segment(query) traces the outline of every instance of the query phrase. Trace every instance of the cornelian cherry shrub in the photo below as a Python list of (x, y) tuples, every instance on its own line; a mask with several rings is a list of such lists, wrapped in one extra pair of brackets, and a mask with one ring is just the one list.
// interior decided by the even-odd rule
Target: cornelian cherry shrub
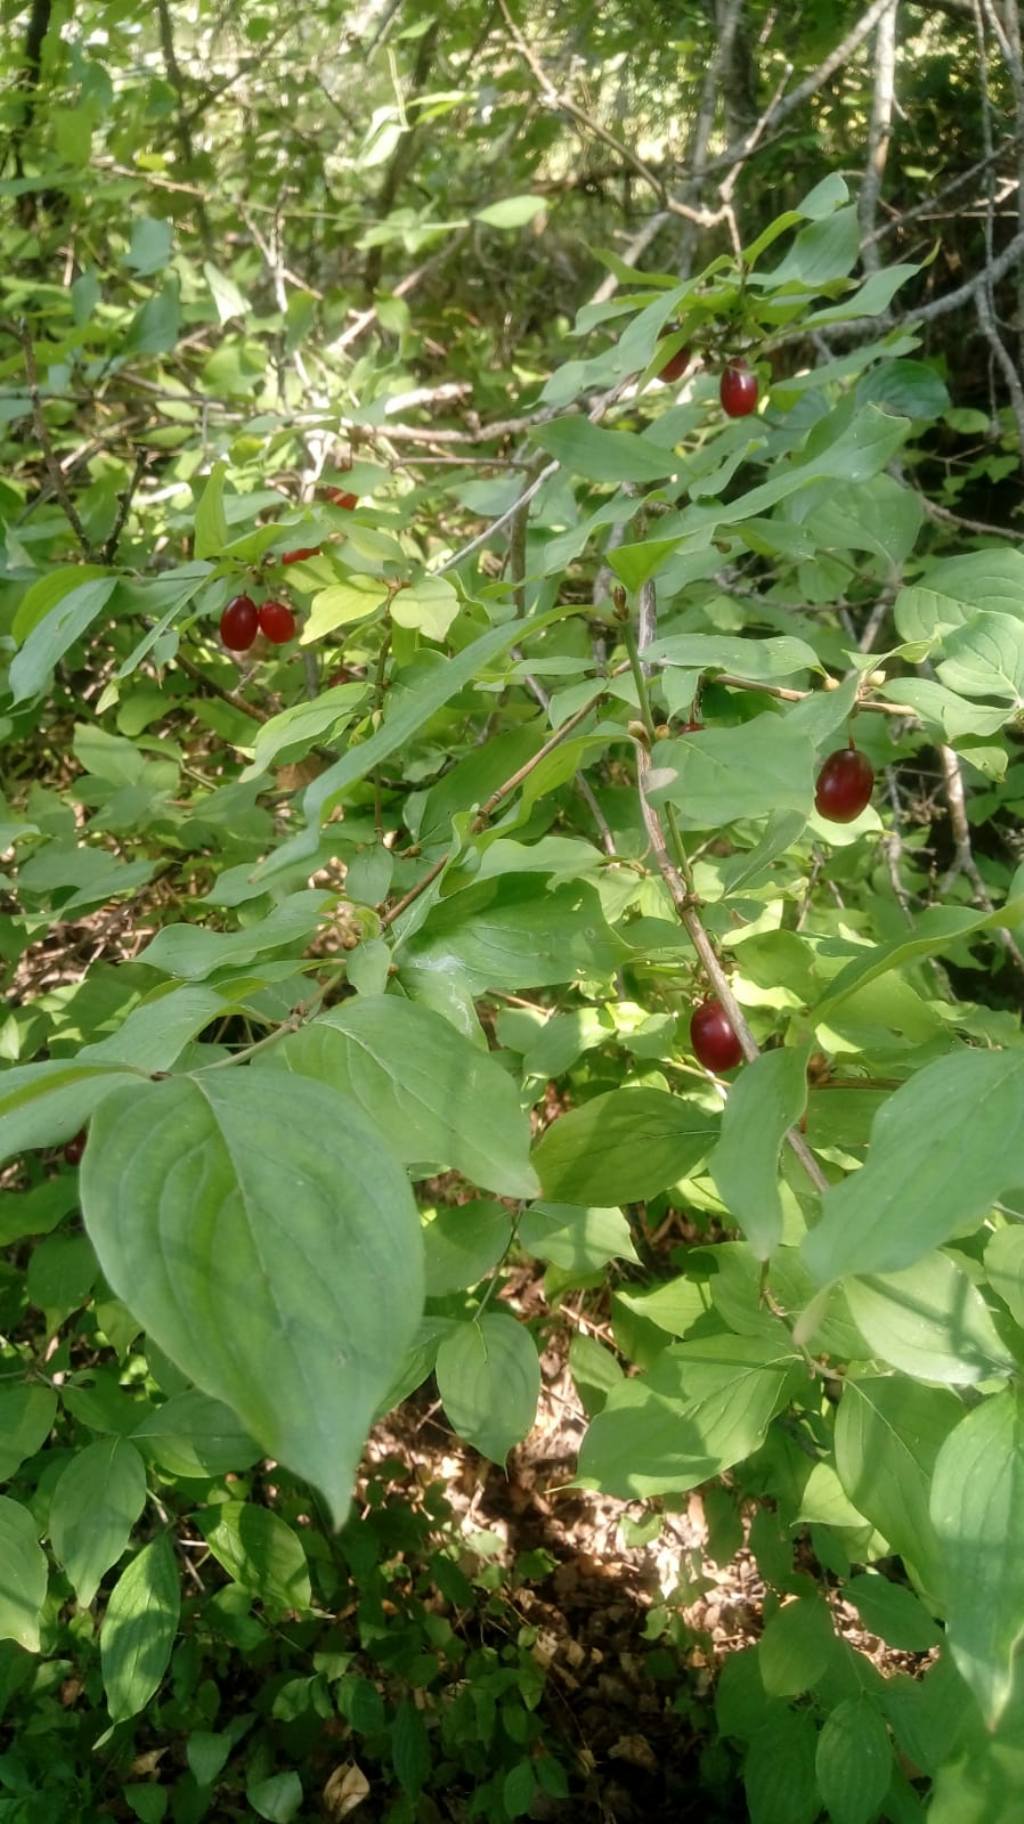
[[(42, 731), (71, 758), (6, 779), (3, 948), (21, 983), (3, 1031), (4, 1325), (0, 1686), (10, 1701), (99, 1641), (87, 1675), (113, 1763), (126, 1769), (154, 1717), (187, 1734), (191, 1786), (210, 1791), (248, 1724), (220, 1734), (196, 1668), (284, 1632), (309, 1662), (272, 1692), (275, 1718), (317, 1703), (373, 1737), (379, 1695), (320, 1631), (378, 1518), (364, 1493), (343, 1541), (368, 1432), (407, 1400), (434, 1399), (464, 1445), (503, 1465), (535, 1423), (542, 1347), (562, 1351), (586, 1416), (575, 1474), (632, 1517), (676, 1512), (700, 1488), (724, 1540), (753, 1553), (766, 1590), (763, 1634), (724, 1662), (717, 1715), (757, 1821), (964, 1819), (978, 1790), (1002, 1819), (1021, 1778), (1019, 1640), (1024, 1623), (1024, 1469), (1019, 1388), (1024, 1349), (1024, 1063), (1018, 1006), (1024, 881), (1009, 843), (984, 837), (1019, 800), (1018, 723), (1024, 674), (1024, 558), (1017, 543), (931, 516), (916, 477), (921, 449), (954, 402), (912, 328), (880, 327), (916, 267), (891, 264), (857, 279), (857, 208), (834, 175), (744, 248), (689, 279), (622, 269), (615, 297), (583, 311), (527, 429), (528, 464), (474, 485), (464, 536), (430, 496), (387, 467), (371, 437), (328, 455), (312, 487), (272, 479), (298, 459), (294, 412), (267, 407), (244, 436), (218, 432), (173, 513), (138, 492), (112, 545), (80, 549), (57, 501), (30, 548), (9, 523), (4, 705), (9, 754)], [(189, 327), (158, 275), (141, 278), (148, 331), (27, 292), (26, 331), (40, 375), (108, 356), (151, 378)], [(417, 1817), (418, 1755), (456, 1701), (460, 1662), (439, 1608), (418, 1647), (425, 1702), (401, 1711), (397, 1818)], [(517, 1816), (515, 1794), (564, 1779), (523, 1702), (519, 1781), (485, 1815)], [(262, 1736), (250, 1772), (257, 1816), (292, 1816), (299, 1773), (276, 1766)], [(52, 985), (36, 964), (48, 931), (82, 925), (78, 974)], [(916, 811), (952, 781), (957, 820), (945, 849)], [(851, 1613), (891, 1652), (885, 1670), (837, 1624)], [(458, 1550), (439, 1543), (433, 1574), (458, 1606)], [(526, 1315), (512, 1294), (532, 1261), (544, 1287)], [(671, 1601), (655, 1625), (679, 1645)]]

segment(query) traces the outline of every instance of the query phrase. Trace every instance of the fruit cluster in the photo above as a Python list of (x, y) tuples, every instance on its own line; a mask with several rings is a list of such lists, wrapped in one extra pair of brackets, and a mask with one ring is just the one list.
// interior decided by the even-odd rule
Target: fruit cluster
[[(749, 415), (756, 409), (759, 396), (759, 384), (757, 376), (744, 359), (737, 357), (726, 364), (720, 377), (719, 392), (721, 407), (727, 416), (737, 418)], [(660, 370), (658, 377), (666, 383), (673, 383), (683, 376), (690, 364), (692, 350), (684, 346), (675, 352)]]
[(225, 647), (232, 651), (245, 652), (251, 647), (259, 632), (272, 644), (281, 645), (288, 643), (295, 636), (296, 622), (294, 612), (286, 603), (269, 599), (258, 606), (249, 595), (242, 594), (232, 599), (223, 610), (220, 621), (220, 636)]

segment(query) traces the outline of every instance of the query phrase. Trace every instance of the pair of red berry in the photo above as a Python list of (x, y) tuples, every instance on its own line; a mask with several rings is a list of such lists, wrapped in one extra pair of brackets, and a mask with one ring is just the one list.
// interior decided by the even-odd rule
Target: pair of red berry
[[(728, 362), (721, 375), (719, 393), (721, 406), (727, 416), (737, 418), (751, 414), (756, 407), (759, 395), (758, 377), (742, 358)], [(684, 346), (673, 355), (659, 372), (659, 378), (668, 384), (680, 379), (690, 364), (691, 350)]]
[(294, 612), (283, 602), (271, 600), (257, 606), (250, 596), (239, 595), (226, 605), (220, 620), (220, 634), (223, 644), (230, 650), (238, 652), (247, 651), (252, 645), (259, 631), (271, 644), (282, 645), (292, 640), (297, 629)]

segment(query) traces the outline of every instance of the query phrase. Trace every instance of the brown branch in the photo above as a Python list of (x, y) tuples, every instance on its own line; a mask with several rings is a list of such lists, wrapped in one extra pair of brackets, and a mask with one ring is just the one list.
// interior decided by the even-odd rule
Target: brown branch
[[(705, 974), (725, 1012), (748, 1062), (754, 1062), (761, 1054), (710, 937), (698, 913), (696, 899), (683, 877), (685, 858), (677, 832), (673, 831), (680, 864), (670, 855), (659, 816), (649, 797), (650, 756), (645, 742), (636, 739), (637, 781), (640, 807), (651, 850), (681, 922), (691, 940)], [(819, 1194), (828, 1190), (828, 1180), (801, 1134), (792, 1128), (785, 1138)], [(656, 597), (653, 582), (647, 582), (641, 592), (638, 632), (644, 644), (650, 645), (656, 630)], [(642, 708), (644, 693), (641, 681)]]
[(74, 502), (67, 487), (64, 475), (57, 460), (43, 412), (34, 347), (31, 332), (27, 324), (22, 322), (17, 332), (23, 350), (34, 428), (53, 491), (86, 558), (91, 560), (94, 555), (93, 547), (86, 533)]
[[(964, 784), (960, 758), (950, 746), (941, 743), (938, 749), (955, 848), (951, 865), (939, 884), (938, 893), (944, 895), (962, 872), (973, 886), (975, 903), (990, 913), (994, 908), (993, 902), (973, 855)], [(1005, 927), (995, 927), (996, 934), (1019, 973), (1024, 977), (1024, 955), (1010, 931)]]
[(875, 68), (867, 163), (862, 181), (858, 205), (862, 261), (865, 271), (877, 271), (880, 265), (880, 256), (875, 242), (874, 227), (890, 142), (895, 95), (896, 50), (898, 15), (898, 0), (881, 18), (876, 29), (874, 50)]
[(175, 661), (186, 674), (205, 687), (207, 691), (235, 709), (262, 724), (272, 719), (270, 713), (246, 702), (241, 696), (226, 689), (213, 680), (198, 666), (179, 650)]

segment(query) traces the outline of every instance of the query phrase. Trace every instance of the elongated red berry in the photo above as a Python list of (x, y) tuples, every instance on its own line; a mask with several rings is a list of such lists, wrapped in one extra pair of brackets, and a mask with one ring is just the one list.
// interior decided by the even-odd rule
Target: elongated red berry
[(266, 601), (260, 607), (258, 613), (259, 628), (265, 638), (274, 644), (285, 644), (294, 638), (296, 625), (294, 613), (285, 603), (277, 601)]
[(258, 615), (256, 605), (248, 595), (239, 595), (229, 602), (222, 613), (220, 621), (220, 635), (223, 643), (229, 650), (244, 651), (251, 647), (258, 629)]
[(320, 554), (322, 546), (318, 545), (317, 547), (305, 548), (297, 548), (282, 554), (280, 561), (283, 565), (289, 565), (312, 558)]
[(739, 1040), (720, 1001), (715, 997), (709, 997), (695, 1008), (691, 1019), (690, 1036), (693, 1050), (699, 1062), (709, 1070), (720, 1072), (732, 1069), (742, 1061), (743, 1053)]
[(757, 375), (740, 359), (728, 364), (723, 370), (720, 381), (720, 400), (723, 411), (730, 417), (736, 418), (748, 415), (755, 410), (758, 400), (759, 388)]
[(673, 383), (681, 378), (690, 364), (691, 352), (689, 348), (684, 346), (671, 356), (659, 371), (658, 378), (665, 383)]
[(870, 802), (874, 783), (874, 771), (866, 756), (856, 748), (848, 747), (836, 751), (826, 758), (819, 773), (816, 786), (815, 803), (819, 815), (828, 820), (839, 823), (853, 822)]
[(63, 1155), (66, 1162), (71, 1166), (78, 1166), (83, 1156), (86, 1144), (87, 1136), (86, 1130), (82, 1129), (66, 1143), (63, 1149)]
[(337, 507), (350, 510), (355, 508), (358, 503), (358, 496), (337, 486), (326, 486), (317, 490), (317, 497)]

